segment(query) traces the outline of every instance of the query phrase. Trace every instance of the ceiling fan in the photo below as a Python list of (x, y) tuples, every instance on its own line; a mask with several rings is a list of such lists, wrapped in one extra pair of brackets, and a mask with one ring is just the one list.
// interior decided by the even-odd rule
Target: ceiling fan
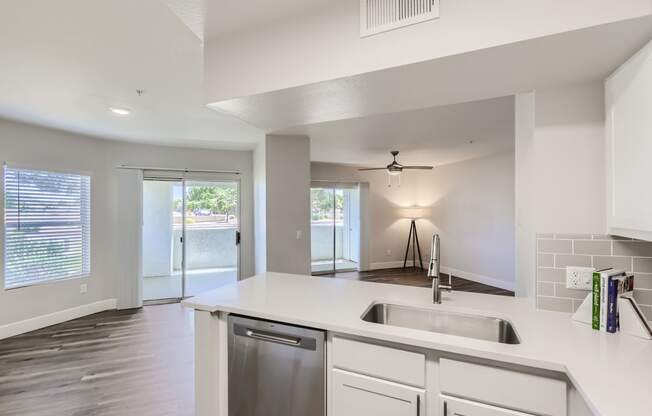
[(395, 150), (390, 152), (393, 157), (393, 161), (385, 167), (373, 168), (360, 168), (357, 170), (363, 171), (386, 170), (388, 174), (393, 175), (400, 175), (404, 169), (411, 170), (429, 170), (433, 169), (433, 166), (405, 166), (397, 162), (396, 158), (400, 152)]

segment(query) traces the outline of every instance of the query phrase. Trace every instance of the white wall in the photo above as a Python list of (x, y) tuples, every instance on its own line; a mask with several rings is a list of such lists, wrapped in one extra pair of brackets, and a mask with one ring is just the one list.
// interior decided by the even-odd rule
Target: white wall
[(307, 136), (290, 136), (270, 135), (265, 138), (265, 204), (266, 226), (265, 234), (266, 252), (266, 271), (302, 274), (310, 274), (310, 142)]
[(517, 216), (520, 225), (517, 242), (519, 287), (525, 289), (529, 297), (534, 295), (536, 260), (535, 241), (537, 233), (593, 234), (606, 234), (604, 119), (604, 87), (602, 81), (517, 96), (516, 162)]
[(246, 27), (241, 31), (205, 41), (205, 83), (208, 102), (214, 102), (359, 74), (463, 53), (524, 40), (650, 14), (652, 7), (650, 0), (595, 1), (591, 0), (569, 0), (565, 1), (533, 0), (529, 1), (513, 0), (494, 2), (483, 0), (441, 0), (441, 19), (362, 39), (359, 36), (359, 2), (350, 0), (332, 0), (323, 9), (254, 27)]
[(515, 247), (514, 238), (515, 228), (514, 205), (514, 152), (509, 152), (498, 155), (439, 167), (435, 173), (434, 182), (422, 184), (423, 193), (432, 188), (439, 196), (433, 208), (433, 223), (441, 238), (442, 265), (463, 272), (453, 273), (461, 277), (467, 277), (482, 281), (484, 276), (497, 282), (485, 281), (487, 283), (514, 290), (515, 276), (514, 265)]
[(431, 171), (411, 171), (403, 173), (400, 187), (395, 184), (388, 188), (386, 172), (375, 172), (361, 173), (349, 166), (319, 163), (312, 163), (312, 179), (336, 181), (369, 181), (369, 229), (371, 268), (402, 266), (410, 223), (402, 214), (403, 208), (413, 206), (427, 207), (428, 216), (416, 222), (425, 267), (429, 258), (431, 237), (436, 231), (441, 237), (442, 268), (460, 276), (510, 289), (514, 288), (514, 154), (510, 152), (438, 167)]
[[(139, 172), (118, 170), (117, 166), (123, 164), (202, 169), (240, 169), (242, 185), (242, 277), (251, 276), (254, 270), (253, 243), (253, 210), (252, 155), (250, 151), (237, 152), (152, 146), (102, 140), (0, 119), (0, 153), (5, 161), (43, 168), (89, 172), (92, 176), (92, 229), (91, 276), (87, 279), (63, 281), (7, 291), (0, 289), (0, 326), (106, 299), (118, 298), (118, 307), (137, 307), (140, 240), (139, 212), (141, 208)], [(79, 289), (80, 283), (88, 283), (88, 293), (81, 295)]]
[(604, 232), (606, 228), (605, 195), (604, 104), (604, 87), (602, 81), (584, 85), (572, 86), (550, 91), (537, 91), (535, 97), (535, 117), (533, 175), (534, 182), (532, 186), (536, 191), (534, 204), (536, 211), (535, 231), (540, 233), (559, 232), (586, 233)]

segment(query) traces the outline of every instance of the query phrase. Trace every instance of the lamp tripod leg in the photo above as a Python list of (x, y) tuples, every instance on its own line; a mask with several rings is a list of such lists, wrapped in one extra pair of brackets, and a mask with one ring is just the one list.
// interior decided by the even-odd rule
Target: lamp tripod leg
[(423, 264), (422, 257), (420, 249), (420, 245), (419, 243), (418, 236), (416, 228), (416, 226), (414, 223), (414, 234), (416, 242), (416, 245), (418, 253), (420, 268), (422, 270), (424, 269)]
[(405, 270), (408, 257), (410, 245), (410, 243), (412, 240), (412, 225), (410, 228), (407, 245), (404, 258), (403, 268)]
[(416, 231), (415, 222), (413, 219), (411, 223), (412, 235), (412, 267), (416, 269)]

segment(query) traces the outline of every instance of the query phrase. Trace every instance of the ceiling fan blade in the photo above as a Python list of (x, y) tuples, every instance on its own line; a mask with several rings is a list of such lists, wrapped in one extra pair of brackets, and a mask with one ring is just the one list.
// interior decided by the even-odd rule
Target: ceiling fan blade
[(422, 170), (429, 170), (433, 169), (433, 166), (404, 166), (401, 168), (405, 169)]
[(386, 166), (381, 168), (359, 168), (358, 171), (370, 171), (383, 170), (387, 170)]

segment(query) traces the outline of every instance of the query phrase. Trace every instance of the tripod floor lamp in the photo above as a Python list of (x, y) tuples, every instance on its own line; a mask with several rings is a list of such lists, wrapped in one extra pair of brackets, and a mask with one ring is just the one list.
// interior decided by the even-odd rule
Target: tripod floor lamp
[(418, 264), (420, 269), (424, 269), (416, 225), (416, 220), (425, 216), (425, 208), (413, 207), (415, 208), (407, 208), (403, 210), (403, 216), (411, 221), (410, 229), (404, 258), (403, 269), (405, 269), (407, 264), (409, 253), (410, 255), (410, 245), (412, 249), (412, 267), (417, 268), (416, 258), (418, 254), (419, 263)]

